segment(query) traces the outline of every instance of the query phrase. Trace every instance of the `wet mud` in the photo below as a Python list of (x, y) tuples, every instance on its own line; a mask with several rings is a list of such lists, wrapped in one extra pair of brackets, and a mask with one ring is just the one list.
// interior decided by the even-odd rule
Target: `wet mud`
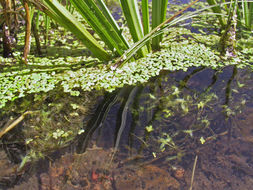
[[(194, 159), (192, 156), (190, 160), (182, 160), (180, 171), (173, 171), (168, 167), (158, 164), (150, 164), (139, 166), (124, 165), (122, 166), (120, 162), (114, 161), (110, 164), (111, 150), (104, 150), (101, 148), (93, 148), (82, 154), (66, 154), (57, 160), (48, 167), (48, 171), (40, 174), (35, 174), (26, 180), (21, 180), (20, 184), (8, 189), (15, 190), (21, 190), (26, 189), (37, 190), (69, 190), (73, 189), (80, 190), (84, 189), (109, 190), (113, 189), (120, 190), (134, 189), (141, 190), (146, 190), (150, 189), (159, 190), (185, 190), (189, 189), (191, 182)], [(193, 190), (210, 190), (214, 189), (221, 190), (251, 190), (253, 185), (253, 151), (252, 153), (253, 145), (251, 141), (253, 134), (247, 133), (247, 136), (239, 131), (234, 131), (235, 134), (230, 138), (226, 135), (220, 137), (214, 142), (209, 143), (197, 150), (198, 154), (198, 158), (195, 171), (193, 186)], [(16, 167), (12, 166), (5, 162), (1, 162), (0, 168), (1, 170), (1, 181), (8, 180), (16, 175), (15, 171)], [(252, 132), (252, 126), (246, 124), (253, 121), (253, 116), (241, 122)]]

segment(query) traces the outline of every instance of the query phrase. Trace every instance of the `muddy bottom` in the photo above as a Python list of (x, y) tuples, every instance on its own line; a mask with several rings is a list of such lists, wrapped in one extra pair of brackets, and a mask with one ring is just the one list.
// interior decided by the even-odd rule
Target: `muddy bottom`
[[(25, 189), (38, 190), (69, 190), (74, 189), (79, 190), (83, 189), (110, 190), (127, 190), (131, 189), (142, 190), (154, 189), (155, 190), (188, 190), (191, 185), (191, 181), (194, 161), (195, 157), (187, 155), (182, 159), (181, 165), (176, 168), (167, 167), (162, 163), (156, 162), (152, 165), (152, 159), (148, 164), (138, 165), (124, 164), (124, 161), (117, 161), (116, 157), (111, 163), (112, 153), (112, 149), (107, 150), (97, 147), (92, 147), (82, 154), (66, 154), (49, 165), (48, 172), (38, 173), (29, 178), (21, 180), (17, 186), (8, 189), (15, 190), (21, 190)], [(232, 134), (224, 133), (215, 140), (209, 141), (201, 147), (196, 149), (196, 155), (198, 155), (193, 184), (193, 190), (251, 190), (253, 186), (253, 152), (251, 151), (253, 148), (253, 124), (253, 109), (248, 109), (245, 115), (240, 117), (240, 127), (233, 129)], [(5, 169), (9, 166), (6, 162), (0, 165), (1, 169), (1, 180), (9, 178), (14, 174), (15, 168), (14, 166)]]

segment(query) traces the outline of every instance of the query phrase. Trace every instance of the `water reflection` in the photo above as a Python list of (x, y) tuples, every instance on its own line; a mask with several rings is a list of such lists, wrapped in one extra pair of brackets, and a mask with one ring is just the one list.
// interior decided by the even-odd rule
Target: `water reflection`
[[(194, 158), (198, 157), (195, 173), (193, 189), (248, 189), (252, 188), (253, 168), (253, 155), (252, 151), (253, 145), (253, 130), (252, 126), (253, 120), (253, 103), (252, 69), (239, 69), (235, 65), (218, 70), (214, 70), (206, 68), (191, 68), (187, 72), (179, 71), (173, 73), (164, 71), (157, 77), (153, 78), (146, 84), (138, 86), (130, 86), (120, 89), (113, 93), (105, 95), (97, 107), (94, 115), (88, 124), (84, 126), (84, 133), (78, 137), (76, 145), (70, 147), (72, 151), (68, 151), (54, 161), (38, 165), (23, 179), (15, 178), (15, 168), (7, 163), (6, 153), (0, 152), (3, 163), (0, 168), (9, 168), (1, 171), (0, 180), (2, 184), (8, 184), (8, 180), (18, 184), (12, 189), (26, 189), (31, 186), (35, 189), (150, 189), (190, 189)], [(24, 177), (24, 173), (18, 174)]]
[[(118, 99), (113, 106), (111, 103), (104, 112), (108, 118), (102, 120), (98, 126), (98, 130), (90, 134), (89, 138), (92, 143), (100, 147), (111, 147), (117, 145), (118, 154), (117, 159), (124, 160), (124, 166), (133, 163), (137, 169), (137, 165), (157, 165), (163, 169), (166, 165), (167, 171), (173, 174), (175, 168), (180, 168), (186, 173), (180, 186), (185, 188), (189, 187), (193, 162), (196, 155), (201, 159), (198, 164), (196, 176), (198, 180), (195, 184), (194, 189), (238, 189), (236, 184), (239, 184), (240, 189), (247, 189), (250, 183), (245, 184), (241, 182), (251, 177), (253, 169), (252, 154), (251, 154), (253, 134), (251, 114), (252, 108), (252, 71), (239, 69), (235, 66), (231, 66), (220, 70), (214, 70), (203, 68), (190, 69), (187, 73), (179, 71), (174, 73), (165, 72), (144, 86), (134, 87), (128, 87), (111, 96)], [(130, 96), (133, 89), (135, 96)], [(131, 104), (125, 105), (130, 100)], [(125, 113), (125, 118), (121, 117)], [(220, 183), (224, 184), (219, 187)], [(220, 176), (219, 180), (216, 176)], [(120, 142), (119, 147), (117, 142)], [(119, 135), (120, 130), (122, 134)], [(230, 177), (233, 181), (229, 180)]]

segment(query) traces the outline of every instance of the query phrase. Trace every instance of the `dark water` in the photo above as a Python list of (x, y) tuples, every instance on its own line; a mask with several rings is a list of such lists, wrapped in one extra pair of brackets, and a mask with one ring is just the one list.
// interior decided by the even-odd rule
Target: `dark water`
[[(193, 68), (186, 72), (179, 71), (172, 73), (164, 71), (159, 77), (154, 78), (147, 84), (135, 87), (126, 87), (104, 97), (97, 109), (91, 122), (84, 127), (85, 133), (79, 136), (76, 144), (71, 146), (68, 151), (54, 161), (31, 167), (30, 172), (22, 174), (23, 178), (17, 178), (15, 189), (52, 189), (190, 189), (194, 159), (196, 163), (193, 185), (193, 189), (241, 189), (246, 190), (251, 188), (253, 184), (253, 157), (252, 153), (253, 143), (253, 85), (252, 69), (240, 69), (234, 66), (230, 66), (219, 70), (215, 70), (203, 68)], [(2, 170), (1, 183), (11, 180), (11, 176), (5, 176)]]
[[(231, 66), (220, 70), (216, 70), (200, 68), (191, 69), (187, 72), (165, 73), (144, 86), (134, 87), (128, 87), (127, 93), (135, 91), (135, 97), (130, 97), (132, 102), (128, 107), (124, 125), (122, 125), (122, 116), (124, 113), (124, 103), (116, 103), (110, 109), (104, 122), (100, 123), (97, 129), (89, 139), (98, 146), (107, 148), (115, 146), (115, 143), (119, 142), (119, 153), (117, 159), (124, 160), (128, 160), (122, 168), (133, 164), (136, 168), (144, 163), (148, 165), (157, 166), (164, 170), (157, 172), (160, 173), (166, 171), (180, 183), (179, 187), (174, 184), (173, 188), (184, 189), (189, 189), (193, 162), (197, 155), (199, 158), (195, 175), (197, 179), (194, 184), (194, 189), (250, 189), (252, 184), (248, 179), (252, 179), (253, 163), (251, 150), (253, 147), (253, 127), (252, 129), (253, 116), (251, 113), (253, 109), (252, 98), (253, 83), (252, 70), (242, 70)], [(182, 169), (185, 174), (182, 178), (177, 176), (174, 171), (177, 167)], [(160, 189), (165, 189), (169, 186), (163, 184)], [(129, 96), (124, 96), (123, 99), (129, 100)], [(152, 126), (149, 132), (146, 128)], [(143, 181), (147, 180), (143, 174)], [(121, 189), (119, 184), (117, 189)]]

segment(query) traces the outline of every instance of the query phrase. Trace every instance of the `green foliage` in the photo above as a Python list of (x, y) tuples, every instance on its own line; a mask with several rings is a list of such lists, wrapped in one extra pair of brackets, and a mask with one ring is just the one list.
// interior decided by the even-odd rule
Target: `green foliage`
[[(161, 70), (168, 70), (172, 71), (181, 70), (186, 70), (190, 67), (195, 66), (203, 66), (215, 68), (231, 64), (248, 64), (252, 59), (252, 46), (245, 54), (241, 53), (237, 58), (225, 61), (221, 60), (215, 47), (215, 43), (219, 38), (214, 35), (205, 36), (200, 34), (194, 34), (185, 29), (176, 28), (168, 31), (169, 34), (164, 40), (161, 51), (151, 54), (135, 62), (130, 62), (115, 70), (110, 68), (111, 64), (107, 65), (99, 64), (98, 59), (89, 58), (82, 56), (79, 57), (65, 58), (60, 57), (56, 59), (29, 57), (31, 63), (26, 67), (20, 65), (8, 66), (4, 66), (1, 71), (0, 78), (0, 108), (4, 107), (8, 101), (12, 101), (30, 94), (42, 92), (48, 92), (58, 87), (63, 88), (64, 92), (68, 92), (73, 96), (78, 96), (83, 91), (99, 90), (112, 91), (125, 85), (133, 85), (146, 82), (152, 77), (159, 75)], [(96, 62), (97, 66), (91, 67), (84, 67), (86, 61), (86, 65)], [(186, 40), (181, 34), (192, 35)], [(247, 57), (251, 57), (250, 61)], [(0, 61), (7, 61), (5, 59)]]
[[(137, 0), (120, 0), (122, 9), (126, 18), (129, 29), (130, 32), (134, 41), (135, 42), (139, 41), (144, 36), (143, 29), (141, 22), (141, 19), (140, 14), (138, 8)], [(145, 45), (143, 48), (142, 47), (138, 53), (140, 57), (141, 57), (145, 56), (148, 52), (147, 48)]]
[(252, 0), (246, 0), (236, 1), (232, 0), (228, 1), (222, 0), (207, 0), (208, 3), (213, 12), (215, 13), (219, 21), (220, 25), (224, 28), (228, 22), (226, 19), (228, 17), (229, 13), (228, 4), (230, 4), (230, 8), (234, 3), (238, 4), (237, 6), (238, 22), (243, 25), (248, 29), (251, 30), (253, 26), (253, 2)]
[(241, 18), (241, 20), (240, 20), (245, 26), (247, 28), (250, 30), (252, 30), (253, 28), (253, 1), (251, 0), (242, 0), (242, 8), (240, 12), (241, 12), (241, 14), (239, 18)]
[[(83, 18), (93, 29), (99, 36), (102, 41), (108, 46), (111, 51), (115, 51), (118, 55), (122, 55), (129, 47), (128, 43), (122, 33), (105, 4), (102, 0), (82, 0), (80, 1), (74, 0), (69, 1), (74, 5), (77, 11), (81, 14)], [(94, 40), (80, 23), (76, 20), (74, 15), (70, 13), (67, 9), (56, 0), (41, 0), (36, 2), (32, 2), (40, 8), (58, 23), (70, 31), (90, 49), (96, 57), (102, 60), (108, 60), (109, 56), (107, 52), (103, 51), (96, 40)], [(149, 34), (149, 12), (148, 1), (142, 1), (143, 20), (141, 18), (137, 1), (137, 0), (124, 0), (120, 1), (122, 10), (126, 19), (128, 28), (131, 34), (132, 40), (136, 42), (140, 41), (144, 36), (144, 34)], [(158, 0), (156, 1), (152, 1), (152, 27), (154, 28), (165, 20), (166, 16), (168, 0)], [(136, 50), (136, 51), (140, 58), (144, 56), (150, 51), (149, 40), (148, 38), (147, 42)], [(158, 50), (162, 39), (162, 30), (158, 36), (154, 38), (153, 43), (152, 42), (154, 50)], [(197, 0), (190, 4), (190, 6), (198, 1)]]
[[(158, 25), (165, 21), (166, 17), (167, 8), (168, 0), (155, 0), (157, 1), (152, 1), (152, 29), (156, 28)], [(160, 44), (162, 35), (160, 35), (152, 39), (152, 49), (157, 50), (160, 48), (159, 42)]]
[[(179, 11), (177, 12), (172, 16), (168, 19), (163, 22), (153, 29), (141, 39), (134, 44), (118, 59), (114, 65), (114, 67), (118, 67), (118, 66), (123, 64), (127, 62), (132, 56), (134, 56), (137, 51), (138, 51), (147, 44), (149, 44), (149, 41), (153, 38), (158, 37), (160, 38), (156, 38), (154, 45), (155, 43), (156, 45), (152, 47), (156, 49), (158, 48), (158, 39), (161, 40), (161, 35), (166, 29), (179, 23), (180, 22), (181, 22), (192, 17), (195, 17), (196, 15), (199, 11), (195, 11), (192, 13), (186, 15), (178, 16), (181, 14), (186, 10), (200, 0), (195, 0)], [(162, 16), (158, 18), (163, 18), (166, 16), (162, 17)], [(175, 17), (180, 16), (177, 18)]]
[(122, 35), (119, 28), (108, 10), (101, 0), (99, 5), (103, 7), (104, 12), (101, 11), (95, 2), (96, 1), (90, 0), (71, 0), (72, 3), (79, 12), (87, 22), (94, 30), (100, 37), (110, 49), (112, 51), (113, 51), (114, 47), (119, 55), (123, 54), (123, 51), (129, 48), (129, 46), (125, 39)]
[(213, 12), (217, 14), (217, 17), (219, 21), (221, 26), (224, 27), (225, 27), (226, 23), (224, 16), (222, 11), (222, 7), (220, 5), (221, 2), (218, 3), (216, 0), (207, 0), (208, 4), (210, 5)]
[[(67, 146), (79, 134), (83, 133), (85, 129), (84, 130), (83, 126), (88, 123), (84, 122), (84, 118), (89, 116), (92, 112), (92, 108), (95, 104), (97, 95), (99, 94), (94, 95), (94, 93), (86, 93), (88, 92), (81, 93), (79, 97), (72, 97), (67, 94), (63, 93), (59, 90), (55, 90), (54, 92), (42, 93), (23, 99), (28, 103), (24, 104), (16, 103), (16, 105), (22, 107), (27, 110), (37, 110), (36, 113), (27, 118), (24, 119), (21, 130), (24, 137), (25, 144), (29, 149), (27, 156), (30, 159), (37, 159), (46, 155), (51, 152), (63, 147)], [(17, 109), (14, 111), (22, 111)]]
[(96, 57), (102, 60), (109, 60), (110, 56), (93, 37), (86, 29), (85, 26), (78, 21), (73, 14), (72, 14), (62, 5), (56, 0), (42, 0), (44, 1), (39, 1), (34, 4), (38, 3), (37, 4), (37, 6), (42, 7), (43, 11), (56, 21), (57, 23), (61, 25), (65, 28), (70, 31), (82, 42), (87, 46)]
[(150, 26), (149, 11), (149, 4), (148, 0), (142, 0), (142, 5), (141, 3), (142, 7), (142, 17), (143, 21), (144, 35), (148, 34), (150, 30)]

